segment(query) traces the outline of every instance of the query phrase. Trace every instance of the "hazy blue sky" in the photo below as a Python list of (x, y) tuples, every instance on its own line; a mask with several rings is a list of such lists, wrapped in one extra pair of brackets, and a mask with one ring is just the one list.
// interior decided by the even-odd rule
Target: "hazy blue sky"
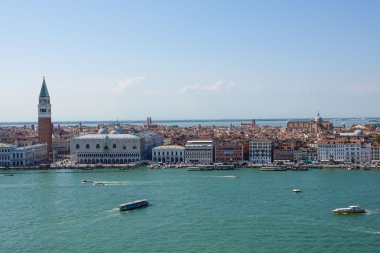
[(144, 119), (149, 114), (153, 119), (255, 118), (275, 118), (314, 117), (319, 110), (326, 117), (363, 116), (379, 116), (380, 82), (380, 1), (319, 0), (237, 1), (178, 0), (174, 1), (104, 1), (18, 1), (0, 1), (0, 121), (33, 121), (37, 119), (38, 96), (44, 74), (52, 101), (53, 120), (131, 120)]

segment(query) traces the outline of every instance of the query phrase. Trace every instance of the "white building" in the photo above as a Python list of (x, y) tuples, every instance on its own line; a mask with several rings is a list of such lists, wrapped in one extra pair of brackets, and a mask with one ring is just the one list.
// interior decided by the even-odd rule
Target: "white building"
[(370, 144), (363, 143), (359, 142), (345, 142), (323, 141), (318, 144), (318, 159), (321, 161), (334, 161), (343, 162), (362, 163), (366, 163), (371, 162), (372, 158), (372, 152)]
[(47, 144), (39, 144), (22, 147), (17, 148), (15, 145), (3, 144), (0, 143), (0, 167), (24, 166), (32, 165), (36, 165), (43, 161), (47, 160)]
[(214, 144), (212, 140), (194, 140), (190, 141), (187, 141), (186, 145), (185, 146), (185, 162), (188, 163), (195, 163), (208, 164), (213, 162), (214, 160)]
[(254, 139), (250, 141), (249, 146), (249, 161), (255, 163), (271, 163), (273, 160), (273, 149), (274, 143), (272, 140), (268, 139)]
[(72, 159), (78, 163), (87, 164), (124, 164), (141, 160), (142, 158), (143, 145), (141, 137), (130, 134), (90, 134), (81, 136), (71, 139), (70, 144), (70, 152)]
[(14, 149), (10, 157), (10, 162), (11, 166), (23, 166), (36, 165), (43, 161), (47, 160), (48, 156), (47, 144), (38, 144), (34, 145), (28, 146)]
[(152, 153), (152, 161), (156, 162), (169, 163), (180, 163), (184, 162), (185, 158), (185, 148), (181, 146), (171, 145), (167, 146), (161, 146), (153, 148)]
[(0, 166), (3, 167), (7, 167), (11, 166), (11, 162), (10, 161), (11, 155), (14, 149), (16, 149), (16, 146), (13, 145), (0, 143)]

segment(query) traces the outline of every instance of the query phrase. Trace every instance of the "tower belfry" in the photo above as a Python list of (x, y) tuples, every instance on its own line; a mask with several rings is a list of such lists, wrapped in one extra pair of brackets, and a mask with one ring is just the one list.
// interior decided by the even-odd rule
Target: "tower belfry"
[(39, 96), (38, 113), (38, 137), (39, 143), (43, 144), (47, 144), (48, 156), (52, 156), (52, 139), (53, 129), (51, 119), (51, 108), (49, 92), (48, 91), (45, 80), (45, 77), (43, 77), (43, 81)]

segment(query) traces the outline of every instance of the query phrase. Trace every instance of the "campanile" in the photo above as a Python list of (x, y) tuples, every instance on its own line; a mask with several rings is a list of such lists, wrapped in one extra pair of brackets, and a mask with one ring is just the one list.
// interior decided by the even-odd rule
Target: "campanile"
[(50, 157), (52, 154), (52, 139), (53, 129), (51, 119), (51, 109), (50, 98), (44, 77), (43, 76), (43, 81), (41, 89), (39, 96), (38, 113), (38, 137), (39, 143), (44, 144), (46, 143), (47, 145), (48, 156)]

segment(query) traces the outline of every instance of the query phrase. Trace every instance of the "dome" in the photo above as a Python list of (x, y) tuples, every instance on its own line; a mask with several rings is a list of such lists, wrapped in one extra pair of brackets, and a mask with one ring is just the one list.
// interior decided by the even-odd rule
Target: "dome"
[(355, 136), (363, 136), (364, 134), (364, 133), (361, 129), (357, 129), (354, 133)]
[(114, 130), (112, 130), (110, 134), (124, 134), (124, 129), (122, 127), (118, 126), (116, 126)]
[(98, 132), (98, 134), (108, 134), (108, 129), (106, 128), (100, 128)]
[(316, 122), (321, 122), (322, 120), (322, 119), (319, 113), (318, 113), (314, 120)]

